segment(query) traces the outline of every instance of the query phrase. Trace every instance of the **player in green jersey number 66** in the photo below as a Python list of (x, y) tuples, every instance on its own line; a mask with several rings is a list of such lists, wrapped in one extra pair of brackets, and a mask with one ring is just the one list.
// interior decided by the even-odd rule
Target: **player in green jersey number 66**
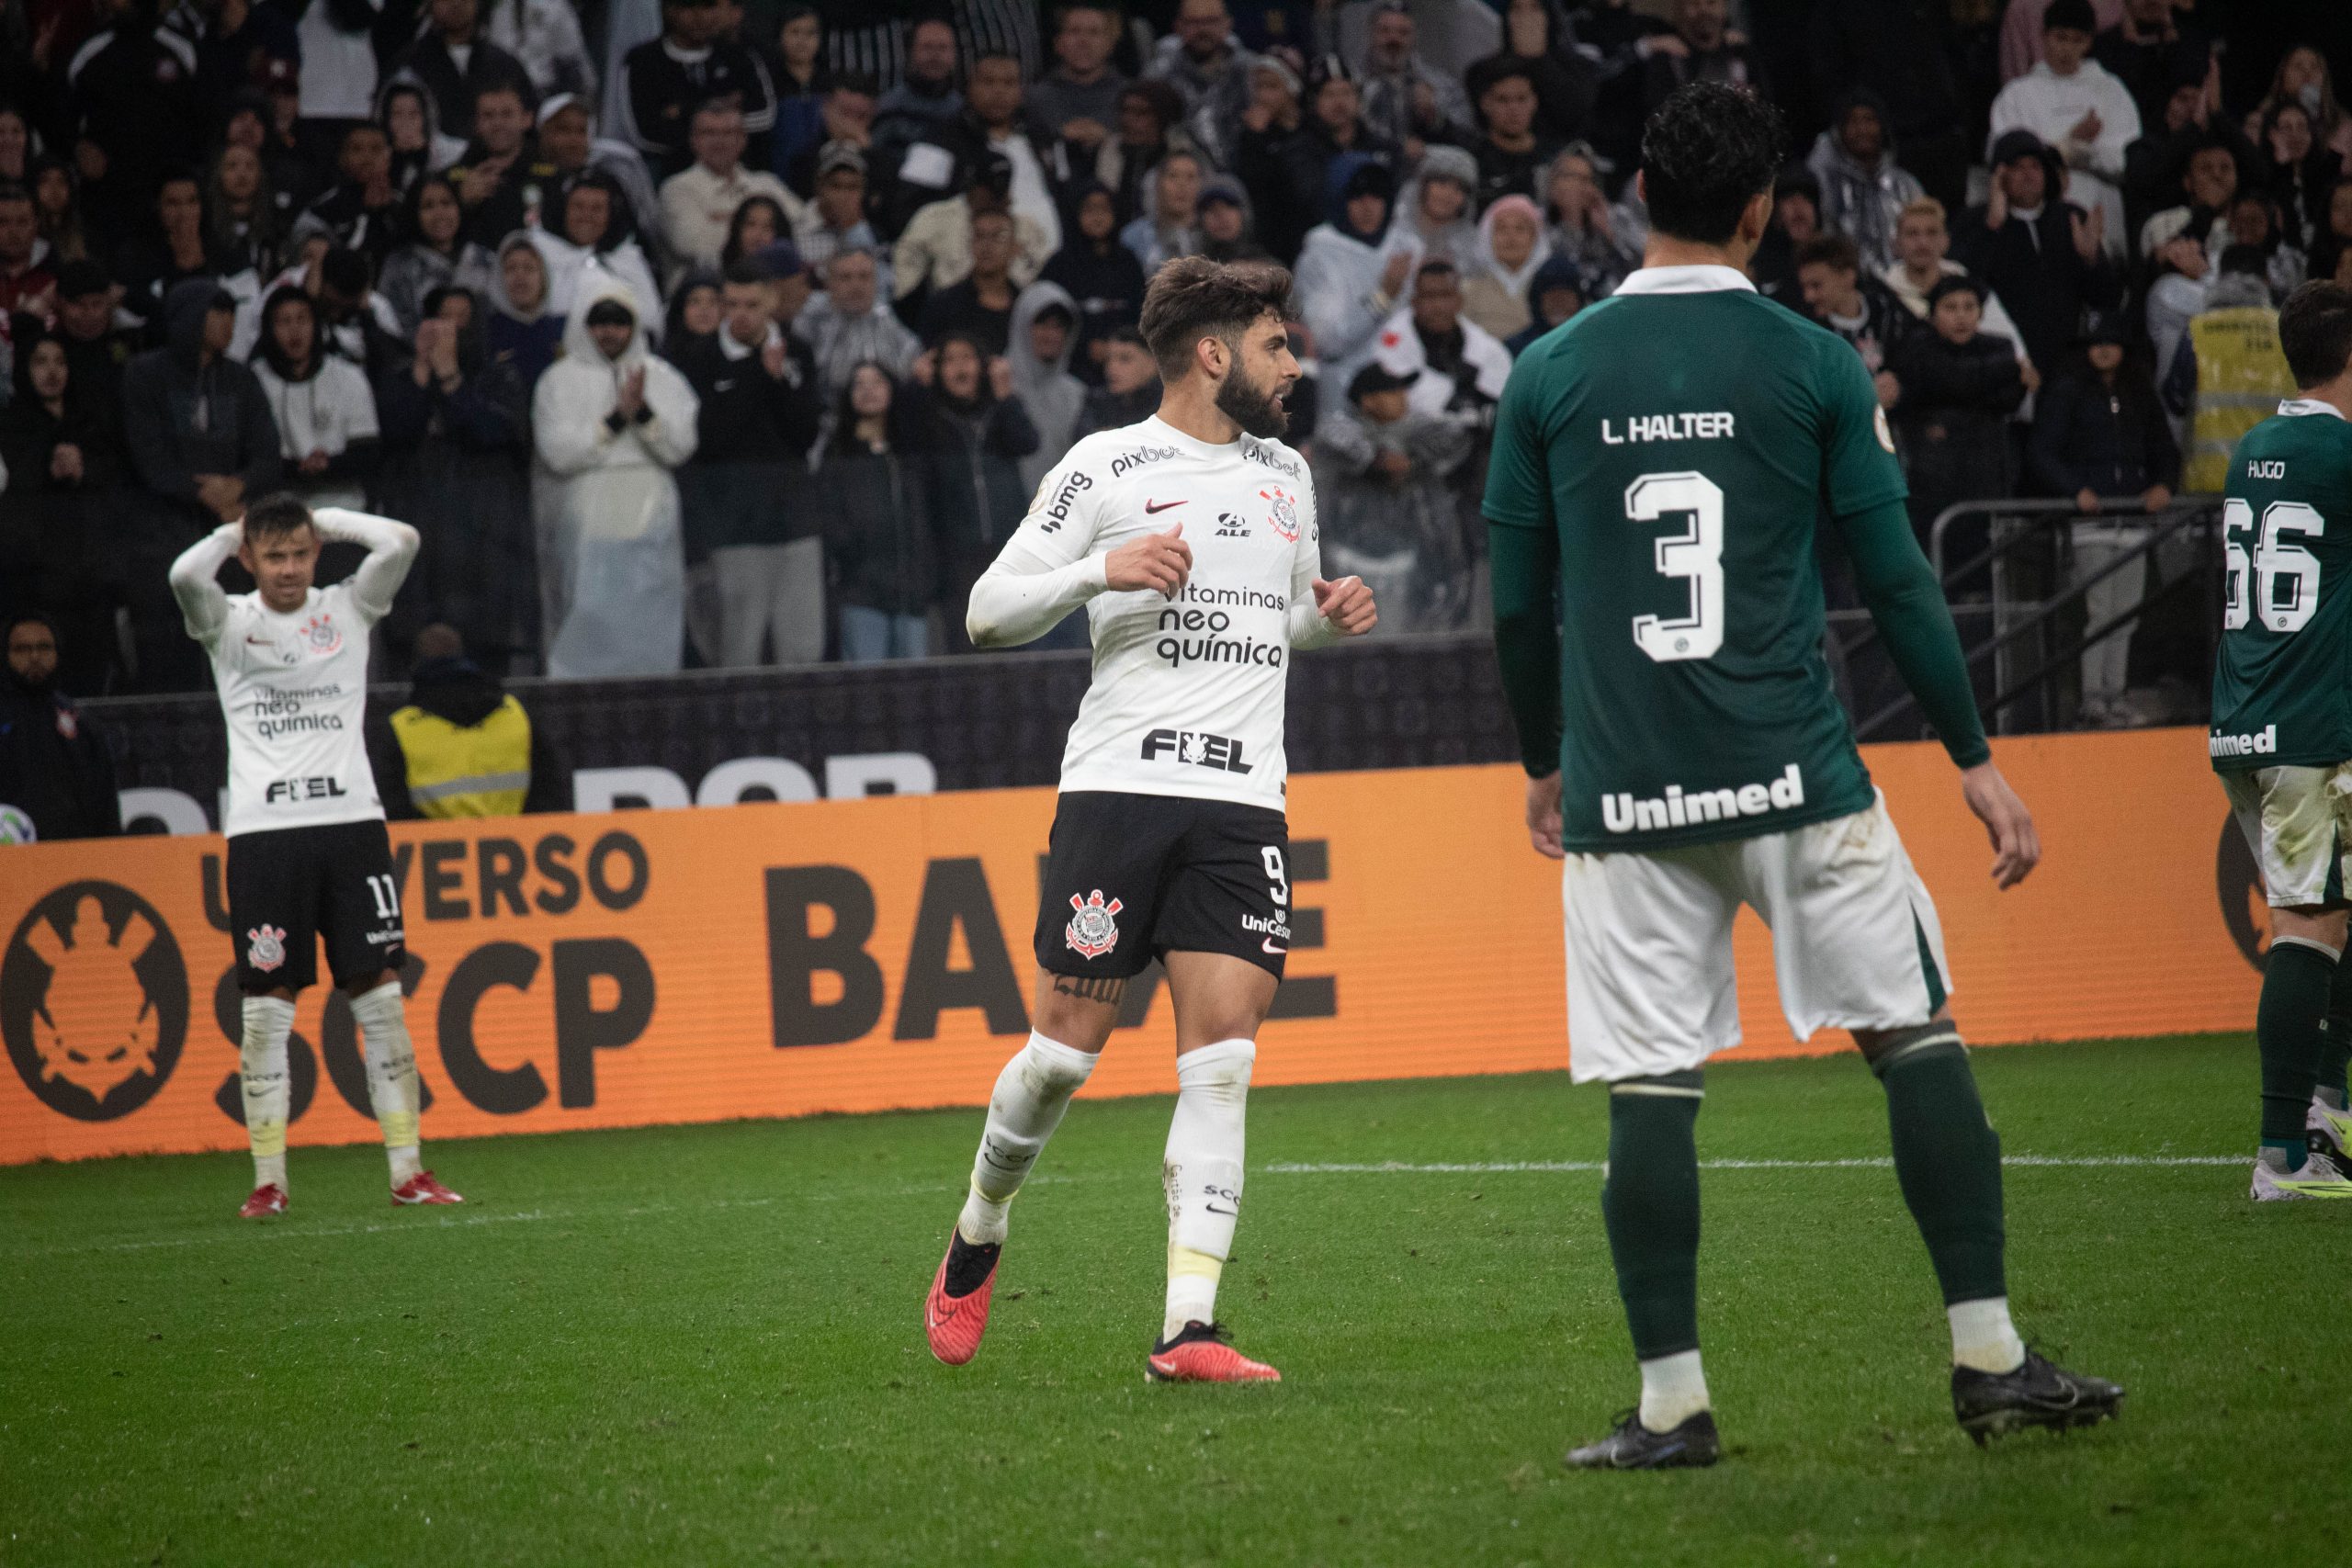
[(1758, 295), (1744, 272), (1770, 216), (1781, 125), (1769, 104), (1720, 84), (1690, 84), (1670, 96), (1645, 127), (1641, 179), (1654, 230), (1641, 271), (1521, 356), (1498, 410), (1487, 492), (1498, 653), (1528, 774), (1528, 823), (1537, 850), (1563, 861), (1572, 1076), (1611, 1085), (1611, 1134), (1601, 1208), (1641, 1371), (1641, 1404), (1604, 1438), (1566, 1456), (1577, 1466), (1635, 1469), (1713, 1462), (1720, 1447), (1700, 1361), (1695, 1284), (1700, 1212), (1695, 1130), (1706, 1059), (1740, 1042), (1731, 954), (1733, 917), (1747, 903), (1770, 926), (1783, 1011), (1796, 1035), (1846, 1028), (1884, 1086), (1898, 1181), (1929, 1250), (1951, 1320), (1955, 1416), (1977, 1440), (2022, 1426), (2084, 1426), (2115, 1413), (2123, 1391), (2028, 1352), (2007, 1312), (1999, 1150), (1945, 999), (1951, 987), (1936, 912), (1866, 772), (1826, 666), (1816, 530), (1830, 519), (1892, 656), (1962, 773), (1963, 799), (1990, 832), (2000, 886), (2020, 882), (2041, 856), (2030, 817), (1992, 762), (1950, 614), (1906, 521), (1905, 479), (1868, 371), (1845, 342)]
[(2222, 518), (2225, 556), (2223, 628), (2216, 658), (2209, 753), (2260, 870), (2275, 922), (2256, 1020), (2261, 1074), (2260, 1144), (2250, 1183), (2254, 1200), (2352, 1199), (2343, 1158), (2352, 1124), (2346, 1109), (2346, 1060), (2352, 1054), (2352, 965), (2341, 963), (2347, 929), (2346, 856), (2352, 841), (2352, 289), (2324, 280), (2300, 287), (2278, 312), (2279, 343), (2301, 393), (2242, 438), (2230, 461)]

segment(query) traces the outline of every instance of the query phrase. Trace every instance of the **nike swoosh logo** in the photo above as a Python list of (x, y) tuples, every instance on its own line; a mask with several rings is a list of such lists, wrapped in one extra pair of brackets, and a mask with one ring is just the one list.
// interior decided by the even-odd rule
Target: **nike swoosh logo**
[(1270, 955), (1281, 955), (1286, 953), (1286, 948), (1275, 946), (1270, 939), (1262, 939), (1261, 943), (1261, 951)]
[(249, 635), (243, 639), (247, 645), (267, 647), (274, 647), (276, 643), (271, 639), (256, 637)]
[(1148, 500), (1143, 508), (1148, 515), (1189, 503), (1187, 500), (1182, 500), (1162, 502), (1152, 502)]
[(1238, 1215), (1238, 1209), (1221, 1209), (1212, 1205), (1204, 1205), (1205, 1212), (1214, 1214), (1232, 1216)]

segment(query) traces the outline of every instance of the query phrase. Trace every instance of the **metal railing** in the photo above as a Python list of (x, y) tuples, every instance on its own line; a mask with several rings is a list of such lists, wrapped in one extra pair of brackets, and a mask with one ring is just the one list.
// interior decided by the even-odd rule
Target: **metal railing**
[[(2219, 626), (2220, 496), (2189, 495), (2152, 514), (2135, 497), (2102, 498), (2098, 513), (2084, 513), (2069, 501), (1969, 502), (1947, 508), (1931, 525), (1929, 556), (1962, 632), (1964, 653), (1988, 727), (2000, 734), (2068, 728), (2081, 716), (2081, 656), (2110, 637), (2129, 636), (2159, 615), (2183, 611), (2203, 644), (2198, 670), (2207, 669)], [(1916, 701), (1906, 691), (1882, 702), (1857, 693), (1857, 736), (1864, 740), (1910, 738), (1924, 731)], [(2155, 580), (2126, 607), (2092, 625), (2087, 608), (2090, 591), (2120, 573), (2139, 574), (2152, 568)], [(2120, 552), (2092, 572), (2076, 570), (2074, 556), (2079, 526), (2127, 528)], [(1862, 615), (1863, 631), (1838, 649), (1846, 669), (1866, 668), (1878, 631)], [(1956, 562), (1951, 559), (1964, 526), (1980, 519), (1985, 529), (1984, 543)], [(1850, 626), (1859, 612), (1831, 617)]]

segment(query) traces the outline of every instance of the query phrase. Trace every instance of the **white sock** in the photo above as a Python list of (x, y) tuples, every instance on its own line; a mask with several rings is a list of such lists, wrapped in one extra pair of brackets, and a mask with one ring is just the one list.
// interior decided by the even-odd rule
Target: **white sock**
[(1638, 1415), (1642, 1427), (1654, 1433), (1668, 1432), (1692, 1416), (1712, 1408), (1699, 1350), (1693, 1349), (1639, 1362), (1642, 1388)]
[(1954, 1365), (1994, 1373), (2014, 1372), (2024, 1361), (2025, 1347), (2011, 1320), (2006, 1296), (1964, 1301), (1947, 1307), (1953, 1341)]
[(392, 1185), (399, 1186), (422, 1169), (419, 1150), (419, 1089), (413, 1045), (405, 1025), (401, 985), (393, 979), (351, 999), (352, 1010), (360, 1026), (370, 1100), (387, 1149)]
[(296, 1010), (291, 999), (249, 995), (242, 998), (243, 1036), (241, 1043), (241, 1090), (250, 1147), (254, 1157), (256, 1187), (272, 1183), (286, 1188), (286, 1138), (289, 1111), (290, 1085), (287, 1046)]
[(1062, 1117), (1071, 1097), (1087, 1080), (1099, 1058), (1032, 1032), (1027, 1043), (1007, 1062), (995, 1085), (964, 1209), (956, 1227), (967, 1242), (1001, 1245), (1008, 1232), (1010, 1205)]
[(1221, 1270), (1230, 1254), (1243, 1185), (1246, 1100), (1255, 1055), (1254, 1042), (1236, 1038), (1201, 1047), (1178, 1057), (1179, 1092), (1165, 1152), (1163, 1175), (1170, 1221), (1167, 1286), (1162, 1339), (1173, 1338), (1190, 1322), (1212, 1323)]

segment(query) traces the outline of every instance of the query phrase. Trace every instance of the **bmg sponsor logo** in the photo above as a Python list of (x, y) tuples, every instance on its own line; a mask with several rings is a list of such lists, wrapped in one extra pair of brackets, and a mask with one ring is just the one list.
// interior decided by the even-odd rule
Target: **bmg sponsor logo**
[(1093, 487), (1094, 480), (1083, 472), (1074, 471), (1068, 476), (1043, 512), (1044, 521), (1039, 525), (1042, 530), (1049, 533), (1057, 531), (1069, 518), (1078, 497)]

